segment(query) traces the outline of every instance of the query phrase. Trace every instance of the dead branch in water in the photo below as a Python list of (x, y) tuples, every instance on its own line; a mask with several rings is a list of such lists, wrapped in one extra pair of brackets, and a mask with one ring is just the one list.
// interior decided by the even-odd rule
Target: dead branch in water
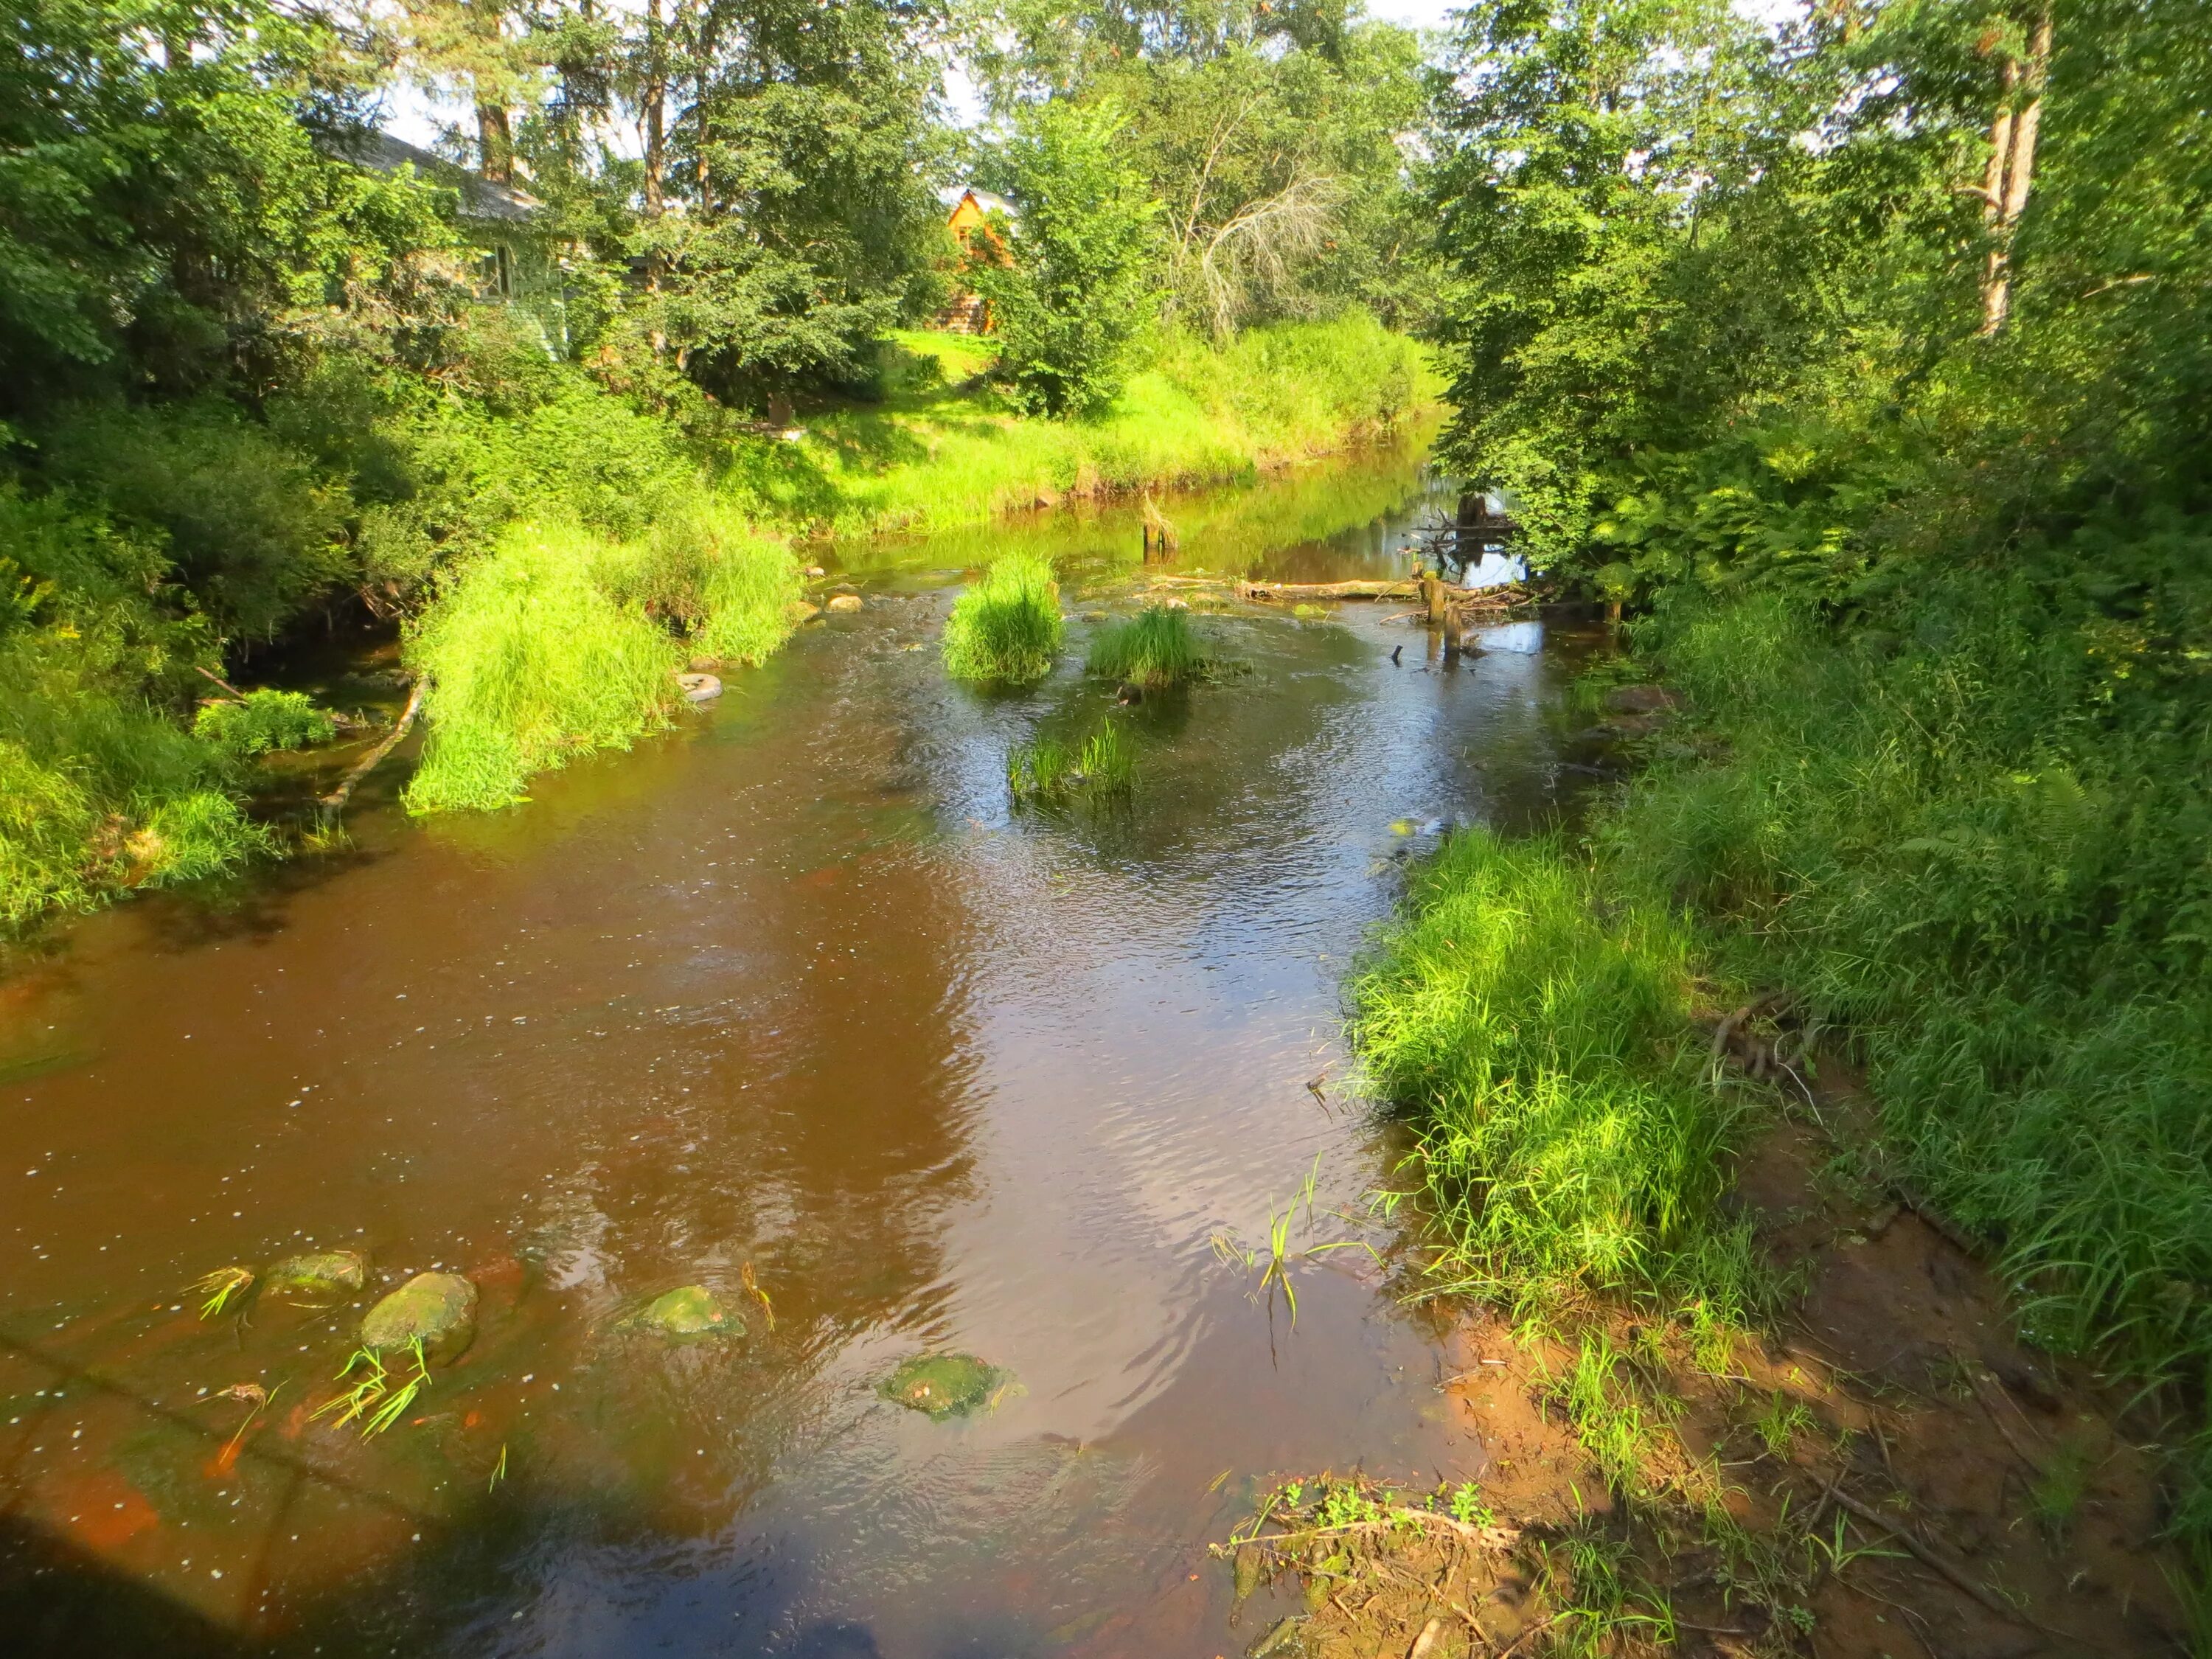
[(394, 728), (369, 753), (356, 763), (334, 790), (319, 799), (325, 823), (333, 822), (345, 806), (356, 787), (405, 738), (418, 714), (429, 682), (427, 674), (416, 678), (407, 702)]

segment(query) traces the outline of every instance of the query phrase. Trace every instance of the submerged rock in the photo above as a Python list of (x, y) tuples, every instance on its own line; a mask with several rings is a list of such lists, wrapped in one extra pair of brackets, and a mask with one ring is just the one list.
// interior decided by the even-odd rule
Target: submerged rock
[(377, 1352), (403, 1349), (419, 1340), (427, 1356), (447, 1359), (465, 1351), (474, 1336), (478, 1293), (474, 1283), (458, 1274), (435, 1272), (419, 1274), (378, 1302), (364, 1319), (360, 1337), (364, 1346)]
[(916, 1356), (902, 1363), (881, 1384), (878, 1390), (887, 1398), (938, 1420), (993, 1407), (1011, 1381), (1010, 1374), (971, 1355), (953, 1353)]
[(804, 623), (815, 618), (822, 614), (819, 607), (804, 600), (793, 600), (786, 608), (786, 613), (794, 624)]
[(276, 1295), (341, 1296), (360, 1292), (366, 1284), (367, 1259), (360, 1251), (346, 1250), (302, 1253), (277, 1261), (269, 1271), (264, 1284), (264, 1292)]
[(712, 1292), (702, 1285), (690, 1285), (670, 1291), (657, 1297), (635, 1318), (635, 1324), (672, 1338), (683, 1339), (708, 1335), (744, 1335), (746, 1328), (741, 1316), (724, 1308)]

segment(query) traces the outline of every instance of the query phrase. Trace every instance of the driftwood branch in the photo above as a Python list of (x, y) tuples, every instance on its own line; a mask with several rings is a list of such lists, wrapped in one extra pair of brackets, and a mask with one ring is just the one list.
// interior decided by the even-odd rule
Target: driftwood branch
[(196, 663), (193, 667), (195, 672), (198, 673), (219, 687), (234, 699), (241, 702), (246, 701), (245, 694), (223, 678)]
[(356, 788), (407, 735), (419, 712), (429, 683), (427, 674), (416, 678), (403, 712), (392, 731), (367, 755), (358, 761), (333, 791), (321, 798), (320, 804), (325, 823), (334, 820), (343, 809)]
[(1875, 1507), (1849, 1494), (1838, 1482), (1830, 1485), (1827, 1496), (1857, 1518), (1892, 1536), (1908, 1549), (1917, 1560), (2004, 1621), (2040, 1630), (2044, 1628), (1921, 1540), (1909, 1529), (1881, 1515)]

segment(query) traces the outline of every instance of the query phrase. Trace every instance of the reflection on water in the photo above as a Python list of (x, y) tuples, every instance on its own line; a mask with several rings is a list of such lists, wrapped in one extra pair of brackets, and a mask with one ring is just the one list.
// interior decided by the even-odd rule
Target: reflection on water
[[(270, 879), (231, 904), (143, 902), (77, 927), (1, 988), (9, 1134), (0, 1293), (0, 1613), (50, 1650), (154, 1650), (600, 1654), (640, 1650), (896, 1654), (1222, 1651), (1228, 1586), (1201, 1557), (1272, 1469), (1328, 1463), (1426, 1474), (1479, 1468), (1480, 1447), (1437, 1415), (1435, 1349), (1353, 1252), (1302, 1264), (1296, 1328), (1215, 1253), (1215, 1235), (1256, 1238), (1322, 1154), (1311, 1238), (1371, 1237), (1361, 1201), (1388, 1159), (1343, 1085), (1339, 976), (1390, 900), (1396, 862), (1451, 819), (1525, 820), (1549, 811), (1561, 775), (1547, 716), (1562, 647), (1440, 657), (1434, 639), (1379, 606), (1206, 621), (1231, 672), (1127, 712), (1139, 781), (1127, 809), (1013, 811), (1003, 778), (1010, 745), (1103, 719), (1111, 692), (1068, 666), (1030, 695), (986, 696), (946, 683), (934, 659), (950, 574), (1018, 541), (1054, 551), (1081, 606), (1109, 603), (1137, 561), (1133, 511), (844, 550), (869, 607), (815, 627), (673, 737), (542, 781), (527, 810), (421, 826), (370, 813), (348, 859)], [(363, 1307), (250, 1302), (203, 1322), (180, 1288), (213, 1267), (267, 1264), (310, 1243), (367, 1249), (380, 1287), (434, 1266), (467, 1272), (483, 1296), (476, 1343), (378, 1438), (319, 1419)], [(1178, 504), (1182, 568), (1299, 579), (1396, 573), (1443, 495), (1410, 452)], [(935, 1424), (874, 1392), (901, 1358), (939, 1348), (980, 1353), (1019, 1382), (990, 1415)], [(690, 1283), (745, 1312), (744, 1338), (669, 1346), (623, 1322), (648, 1297)], [(249, 1382), (271, 1393), (259, 1413), (223, 1391)]]

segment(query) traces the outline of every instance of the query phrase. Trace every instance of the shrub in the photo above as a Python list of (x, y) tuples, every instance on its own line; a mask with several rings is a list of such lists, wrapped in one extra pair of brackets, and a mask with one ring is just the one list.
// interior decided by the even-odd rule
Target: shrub
[(246, 692), (244, 701), (218, 701), (202, 706), (194, 722), (195, 735), (240, 759), (250, 758), (272, 750), (292, 750), (329, 740), (336, 732), (336, 721), (329, 711), (317, 708), (305, 693), (263, 688)]
[(1058, 586), (1048, 562), (1033, 556), (1014, 555), (994, 562), (983, 578), (960, 597), (947, 621), (941, 649), (946, 671), (959, 679), (1018, 684), (1031, 684), (1049, 673), (1065, 640), (1065, 625), (1060, 611)]
[(1136, 616), (1103, 627), (1092, 640), (1087, 660), (1088, 672), (1152, 689), (1165, 688), (1204, 675), (1210, 663), (1184, 610), (1171, 605), (1146, 606)]

